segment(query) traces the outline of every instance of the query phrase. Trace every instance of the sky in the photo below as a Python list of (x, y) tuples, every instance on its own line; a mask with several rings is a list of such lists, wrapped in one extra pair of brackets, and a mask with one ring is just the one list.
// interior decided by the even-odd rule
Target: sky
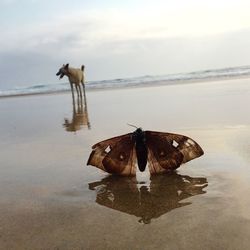
[(60, 82), (55, 74), (62, 64), (68, 63), (73, 67), (79, 67), (84, 63), (87, 81), (130, 77), (148, 75), (161, 75), (211, 69), (250, 65), (250, 0), (211, 0), (207, 1), (195, 0), (153, 0), (128, 0), (124, 1), (114, 0), (67, 0), (0, 0), (0, 89), (7, 89), (18, 86), (26, 86), (42, 84), (54, 84)]

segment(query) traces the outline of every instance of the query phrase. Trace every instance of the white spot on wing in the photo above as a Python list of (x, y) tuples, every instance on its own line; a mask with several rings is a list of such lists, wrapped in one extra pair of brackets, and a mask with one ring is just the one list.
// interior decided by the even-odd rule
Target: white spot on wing
[(187, 142), (189, 145), (195, 145), (194, 141), (190, 139), (188, 139)]
[(106, 153), (109, 153), (111, 151), (111, 147), (109, 145), (105, 150)]
[(174, 139), (172, 143), (172, 144), (174, 147), (178, 147), (179, 143), (177, 143)]
[(182, 192), (183, 191), (179, 190), (177, 192), (178, 196), (180, 196)]

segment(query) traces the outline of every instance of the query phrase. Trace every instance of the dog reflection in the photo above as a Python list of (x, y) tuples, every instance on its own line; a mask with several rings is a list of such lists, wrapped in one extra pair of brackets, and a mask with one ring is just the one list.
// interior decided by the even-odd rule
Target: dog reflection
[(140, 218), (139, 222), (147, 224), (151, 222), (151, 219), (155, 219), (172, 210), (180, 207), (192, 204), (192, 201), (180, 202), (183, 200), (193, 196), (206, 193), (203, 189), (208, 186), (207, 178), (194, 178), (184, 175), (180, 175), (176, 173), (169, 175), (165, 175), (151, 176), (149, 188), (144, 185), (139, 187), (135, 177), (131, 178), (113, 176), (109, 176), (97, 182), (89, 183), (89, 190), (96, 190), (96, 202), (99, 204)]
[(77, 102), (75, 102), (75, 98), (74, 97), (72, 98), (73, 110), (72, 114), (73, 112), (72, 118), (71, 120), (67, 118), (64, 119), (64, 123), (63, 125), (67, 132), (75, 132), (79, 130), (83, 127), (87, 127), (89, 129), (91, 128), (88, 115), (87, 104), (86, 96), (84, 90), (84, 106), (82, 98), (77, 98)]

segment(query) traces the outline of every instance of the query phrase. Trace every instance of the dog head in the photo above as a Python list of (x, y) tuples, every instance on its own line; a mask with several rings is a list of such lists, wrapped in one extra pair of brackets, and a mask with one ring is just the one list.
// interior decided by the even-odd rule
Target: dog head
[(68, 70), (69, 64), (64, 65), (63, 63), (63, 65), (56, 74), (58, 77), (59, 75), (59, 79), (63, 78), (63, 76), (68, 74)]

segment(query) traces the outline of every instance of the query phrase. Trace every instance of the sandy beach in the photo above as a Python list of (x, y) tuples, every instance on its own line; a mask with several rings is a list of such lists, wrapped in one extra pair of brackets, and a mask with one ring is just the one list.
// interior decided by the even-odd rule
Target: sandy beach
[[(250, 79), (236, 79), (230, 80), (176, 85), (87, 92), (87, 106), (72, 107), (71, 93), (4, 98), (0, 99), (0, 227), (0, 249), (194, 249), (249, 249), (250, 241), (250, 150)], [(133, 124), (146, 130), (172, 132), (187, 135), (199, 143), (205, 152), (203, 156), (180, 167), (175, 174), (150, 177), (148, 171), (138, 173), (136, 178), (120, 178), (111, 176), (94, 167), (86, 165), (93, 143), (112, 137), (134, 131), (127, 123)]]

